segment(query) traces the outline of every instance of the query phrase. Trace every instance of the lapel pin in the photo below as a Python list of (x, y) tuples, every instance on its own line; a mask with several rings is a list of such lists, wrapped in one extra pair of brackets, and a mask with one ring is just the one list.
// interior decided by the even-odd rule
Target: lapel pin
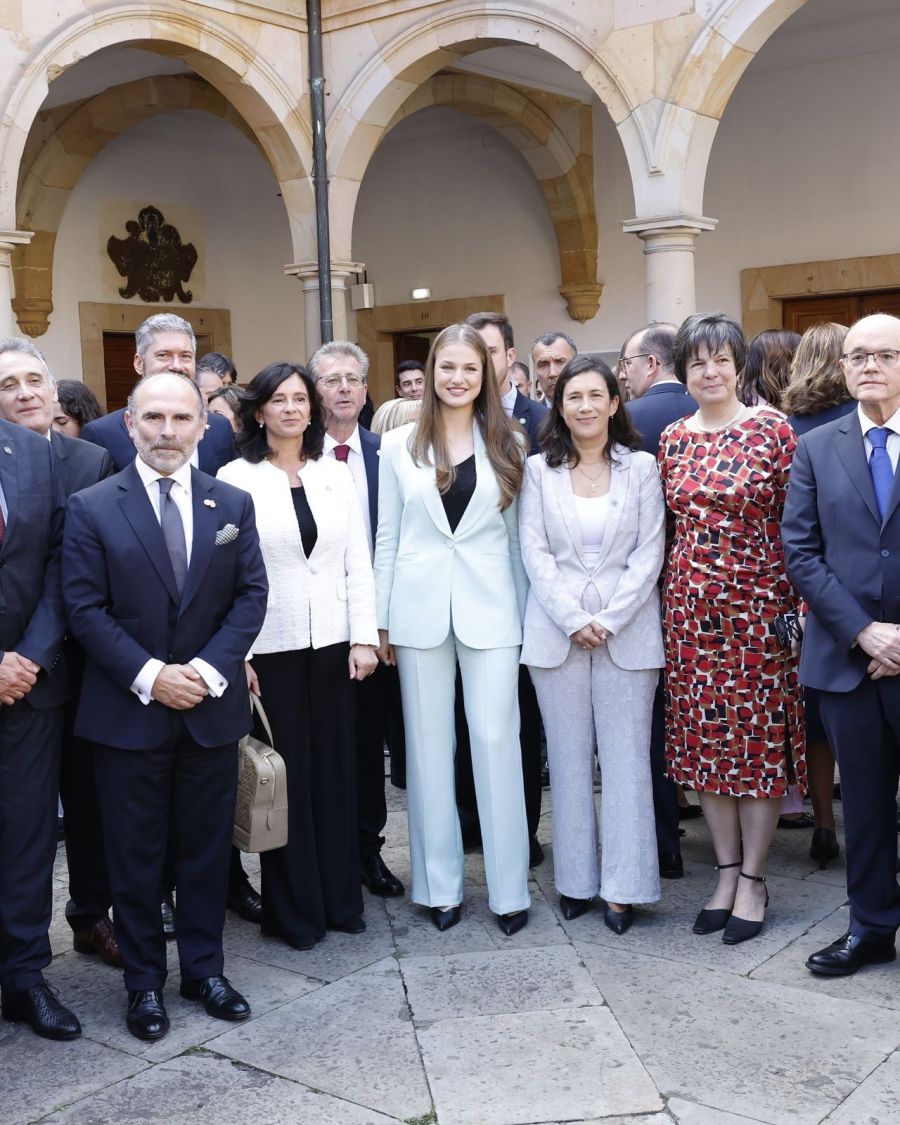
[(207, 498), (208, 499), (204, 499), (203, 504), (208, 507), (213, 509), (217, 506), (215, 501)]
[(7, 445), (3, 447), (4, 449), (4, 453), (11, 455), (13, 451), (11, 447)]

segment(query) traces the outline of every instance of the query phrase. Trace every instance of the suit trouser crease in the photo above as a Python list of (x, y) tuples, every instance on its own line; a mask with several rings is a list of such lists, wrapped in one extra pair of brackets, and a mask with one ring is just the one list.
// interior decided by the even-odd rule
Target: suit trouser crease
[(349, 644), (342, 643), (319, 648), (258, 655), (253, 659), (276, 748), (286, 765), (288, 800), (288, 841), (285, 847), (260, 854), (263, 906), (262, 927), (296, 945), (323, 938), (328, 927), (346, 923), (364, 913), (359, 870), (355, 764), (353, 684), (348, 675)]
[(222, 945), (237, 781), (237, 744), (208, 748), (195, 743), (179, 713), (171, 712), (171, 737), (160, 747), (137, 751), (96, 745), (95, 762), (114, 912), (115, 935), (125, 964), (124, 982), (129, 990), (161, 989), (166, 981), (167, 957), (159, 906), (170, 832), (175, 865), (177, 946), (182, 979), (198, 980), (223, 973), (224, 961)]
[(463, 899), (464, 858), (455, 798), (454, 763), (454, 694), (457, 659), (462, 673), (490, 907), (497, 914), (511, 913), (528, 908), (528, 835), (523, 794), (518, 707), (518, 647), (478, 650), (467, 647), (451, 632), (442, 644), (432, 649), (397, 648), (406, 733), (408, 811), (412, 868), (412, 900), (427, 906), (452, 906)]
[[(565, 662), (555, 669), (531, 668), (546, 732), (553, 804), (553, 848), (555, 885), (561, 895), (588, 900), (599, 893), (605, 900), (625, 904), (652, 903), (660, 899), (657, 849), (649, 749), (653, 698), (658, 684), (658, 669), (624, 670), (615, 665), (605, 645), (589, 652), (573, 644)], [(595, 736), (601, 771), (600, 857), (598, 862), (596, 817), (593, 790), (593, 752)]]
[(52, 875), (57, 845), (57, 803), (63, 707), (35, 710), (25, 700), (0, 708), (0, 984), (5, 989), (21, 992), (39, 983), (52, 958), (48, 933), (52, 911)]
[(850, 933), (876, 941), (893, 940), (900, 923), (900, 891), (896, 869), (897, 841), (896, 796), (900, 766), (900, 683), (893, 677), (874, 682), (867, 675), (857, 688), (848, 693), (820, 692), (820, 716), (840, 767), (848, 893), (851, 915)]

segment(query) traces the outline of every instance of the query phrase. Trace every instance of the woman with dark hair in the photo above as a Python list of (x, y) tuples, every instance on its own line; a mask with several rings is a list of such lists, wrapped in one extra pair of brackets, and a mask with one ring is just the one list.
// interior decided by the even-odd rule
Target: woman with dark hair
[(268, 614), (249, 658), (248, 676), (265, 702), (275, 746), (286, 762), (289, 812), (288, 842), (284, 848), (262, 853), (262, 933), (279, 937), (296, 949), (310, 949), (330, 929), (354, 934), (365, 930), (357, 848), (352, 680), (362, 680), (375, 669), (377, 634), (374, 611), (374, 587), (366, 535), (352, 476), (345, 465), (323, 456), (324, 426), (313, 380), (304, 367), (277, 362), (257, 374), (241, 397), (238, 443), (240, 457), (221, 469), (218, 477), (251, 493), (269, 584)]
[[(605, 363), (587, 355), (572, 359), (562, 370), (539, 439), (541, 452), (528, 459), (518, 518), (523, 559), (530, 581), (525, 619), (522, 661), (531, 670), (545, 727), (552, 796), (554, 877), (565, 919), (582, 915), (598, 893), (605, 901), (604, 921), (615, 933), (624, 934), (634, 919), (633, 904), (659, 901), (660, 893), (649, 750), (653, 699), (663, 657), (658, 581), (664, 553), (664, 506), (655, 457), (639, 451), (639, 439), (619, 397), (617, 381)], [(602, 777), (599, 866), (592, 775), (595, 736)]]
[(697, 791), (717, 858), (718, 885), (693, 925), (696, 934), (724, 931), (723, 941), (732, 945), (758, 935), (769, 899), (765, 886), (766, 861), (784, 796), (791, 783), (805, 789), (804, 724), (795, 660), (785, 628), (798, 603), (786, 573), (780, 534), (780, 521), (796, 439), (786, 418), (766, 404), (748, 406), (739, 402), (736, 389), (747, 351), (740, 325), (722, 313), (692, 315), (679, 327), (674, 346), (674, 371), (698, 404), (698, 413), (671, 424), (661, 435), (660, 468), (666, 500), (675, 522), (668, 556), (664, 595), (667, 707), (666, 747), (671, 778)]
[(217, 413), (224, 417), (232, 427), (233, 432), (237, 433), (239, 426), (241, 391), (235, 386), (226, 385), (214, 391), (209, 395), (207, 407), (209, 413)]
[(454, 766), (454, 699), (457, 661), (461, 669), (490, 907), (507, 936), (527, 924), (529, 854), (519, 739), (518, 672), (526, 582), (519, 551), (515, 505), (526, 457), (521, 427), (505, 416), (489, 353), (479, 333), (467, 325), (451, 325), (436, 337), (427, 362), (424, 394), (418, 420), (383, 435), (379, 482), (379, 522), (375, 556), (377, 612), (381, 639), (380, 658), (399, 667), (407, 750), (407, 785), (413, 901), (429, 907), (433, 924), (442, 931), (458, 923), (463, 895), (463, 846), (455, 799)]
[(746, 405), (768, 404), (778, 410), (782, 410), (782, 397), (789, 380), (792, 358), (800, 339), (798, 332), (783, 330), (766, 330), (756, 335), (748, 344), (745, 365), (739, 381), (738, 399)]
[(93, 391), (82, 382), (77, 380), (62, 380), (55, 383), (58, 401), (58, 408), (55, 412), (52, 424), (53, 429), (67, 436), (78, 438), (84, 426), (102, 416), (103, 411)]

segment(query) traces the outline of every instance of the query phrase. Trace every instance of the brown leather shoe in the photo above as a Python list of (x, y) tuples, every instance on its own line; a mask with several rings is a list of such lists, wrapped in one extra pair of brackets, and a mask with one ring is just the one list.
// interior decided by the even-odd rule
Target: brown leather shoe
[(84, 954), (99, 954), (105, 964), (117, 968), (124, 968), (124, 963), (116, 941), (112, 923), (108, 917), (103, 917), (89, 930), (78, 932), (73, 935), (73, 946), (75, 951)]

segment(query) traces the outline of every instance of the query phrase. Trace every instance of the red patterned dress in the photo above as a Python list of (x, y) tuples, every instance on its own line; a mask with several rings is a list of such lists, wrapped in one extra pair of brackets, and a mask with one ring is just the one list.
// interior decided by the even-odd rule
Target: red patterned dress
[(693, 790), (731, 796), (782, 797), (791, 783), (805, 790), (803, 713), (795, 659), (781, 647), (772, 623), (778, 614), (796, 610), (798, 600), (786, 575), (780, 535), (780, 521), (796, 438), (787, 420), (765, 407), (744, 421), (710, 433), (695, 433), (679, 420), (662, 433), (660, 470), (674, 531), (667, 562), (664, 598), (667, 705), (666, 738), (667, 774)]

